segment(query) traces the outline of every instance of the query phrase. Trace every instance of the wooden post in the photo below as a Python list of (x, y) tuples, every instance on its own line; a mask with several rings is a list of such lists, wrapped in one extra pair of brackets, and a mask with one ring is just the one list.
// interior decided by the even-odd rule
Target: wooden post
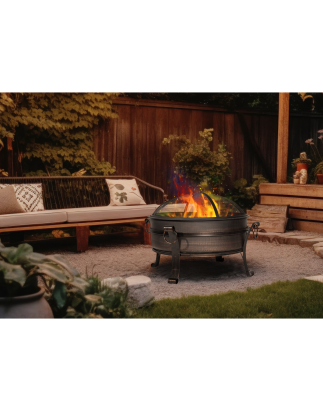
[[(150, 245), (151, 247), (151, 241), (150, 234), (149, 232), (147, 233), (145, 229), (145, 222), (141, 222), (143, 223), (140, 223), (141, 227), (141, 231), (142, 241), (144, 245)], [(149, 226), (150, 228), (150, 223), (148, 223), (147, 226), (147, 231), (149, 231)]]
[(88, 245), (89, 235), (90, 233), (89, 226), (77, 226), (76, 229), (77, 247), (77, 251), (79, 252), (83, 252), (88, 250)]
[(277, 157), (277, 183), (287, 183), (287, 173), (288, 151), (289, 122), (289, 93), (279, 93), (279, 106), (278, 129), (278, 134)]

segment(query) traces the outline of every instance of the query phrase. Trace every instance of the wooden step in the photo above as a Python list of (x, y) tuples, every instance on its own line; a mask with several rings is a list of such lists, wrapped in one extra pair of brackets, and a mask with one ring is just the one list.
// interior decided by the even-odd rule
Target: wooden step
[(294, 197), (279, 196), (269, 195), (261, 195), (260, 200), (261, 205), (269, 204), (280, 205), (284, 205), (289, 204), (290, 207), (300, 208), (307, 209), (318, 209), (323, 210), (323, 199)]
[(293, 225), (295, 230), (306, 231), (312, 232), (323, 233), (323, 223), (321, 222), (297, 220), (293, 220)]
[(283, 217), (287, 217), (289, 205), (267, 205), (257, 204), (253, 206), (252, 210), (248, 210), (248, 211), (266, 213), (276, 213)]
[(276, 195), (300, 197), (304, 197), (323, 198), (323, 185), (316, 185), (310, 184), (306, 185), (284, 184), (280, 184), (264, 183), (259, 185), (259, 193), (262, 197), (262, 195)]
[(290, 208), (289, 211), (288, 215), (290, 218), (304, 220), (319, 221), (323, 221), (323, 211), (317, 210), (308, 210), (302, 209)]

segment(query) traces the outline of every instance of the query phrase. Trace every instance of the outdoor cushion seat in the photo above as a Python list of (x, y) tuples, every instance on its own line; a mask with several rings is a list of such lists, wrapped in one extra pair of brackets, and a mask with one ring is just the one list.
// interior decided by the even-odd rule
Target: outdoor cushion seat
[(59, 223), (63, 223), (67, 221), (67, 213), (63, 210), (43, 210), (45, 211), (30, 212), (11, 214), (0, 215), (0, 228), (12, 227), (29, 226), (38, 225)]
[(144, 218), (152, 214), (156, 209), (160, 205), (154, 204), (145, 204), (147, 205), (129, 206), (114, 206), (90, 207), (83, 208), (63, 209), (67, 214), (67, 220), (69, 223), (82, 222), (100, 221), (109, 220), (114, 220), (136, 218)]

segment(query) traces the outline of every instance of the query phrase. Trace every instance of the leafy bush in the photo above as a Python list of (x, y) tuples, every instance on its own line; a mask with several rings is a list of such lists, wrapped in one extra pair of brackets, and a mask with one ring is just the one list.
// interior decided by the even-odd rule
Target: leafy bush
[(259, 192), (259, 185), (262, 183), (269, 183), (262, 175), (253, 175), (253, 182), (249, 187), (247, 180), (243, 178), (235, 181), (233, 186), (233, 190), (227, 193), (226, 196), (236, 202), (239, 206), (245, 210), (250, 209), (255, 205), (258, 200)]
[(93, 150), (93, 129), (100, 121), (118, 117), (112, 106), (112, 100), (117, 93), (0, 93), (0, 149), (4, 137), (15, 139), (20, 147), (19, 160), (22, 164), (24, 174), (29, 176), (56, 175), (69, 175), (79, 171), (83, 168), (88, 174), (97, 175), (107, 175), (115, 172), (115, 168), (107, 161), (100, 161), (96, 159)]
[(61, 292), (62, 288), (66, 284), (76, 289), (81, 289), (86, 286), (87, 282), (81, 278), (76, 269), (72, 267), (66, 259), (60, 255), (45, 255), (33, 252), (32, 246), (28, 244), (21, 244), (17, 247), (5, 247), (0, 241), (0, 297), (13, 297), (23, 295), (29, 290), (37, 288), (37, 278), (41, 277), (48, 293), (49, 292), (55, 296)]
[(118, 318), (130, 316), (132, 312), (126, 305), (126, 301), (128, 289), (125, 281), (118, 277), (109, 280), (103, 285), (96, 275), (83, 279), (75, 268), (74, 269), (62, 255), (45, 255), (33, 252), (32, 246), (28, 244), (21, 244), (17, 247), (5, 247), (0, 241), (0, 297), (13, 297), (35, 293), (38, 289), (38, 278), (40, 277), (45, 289), (45, 297), (51, 307), (55, 318)]
[(163, 140), (164, 145), (169, 144), (173, 141), (180, 147), (173, 159), (175, 166), (175, 174), (179, 175), (182, 180), (186, 180), (194, 189), (204, 188), (219, 193), (223, 192), (222, 184), (226, 176), (230, 175), (229, 163), (232, 158), (230, 153), (226, 149), (225, 144), (219, 144), (217, 151), (212, 151), (209, 144), (213, 140), (212, 133), (213, 129), (205, 129), (199, 132), (200, 138), (195, 142), (191, 142), (185, 135), (179, 136), (175, 135), (171, 135)]

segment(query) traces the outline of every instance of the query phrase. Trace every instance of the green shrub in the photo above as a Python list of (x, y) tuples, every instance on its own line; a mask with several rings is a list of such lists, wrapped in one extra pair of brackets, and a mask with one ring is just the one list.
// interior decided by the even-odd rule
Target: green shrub
[(194, 190), (207, 189), (220, 194), (223, 192), (222, 184), (226, 176), (230, 175), (229, 163), (232, 158), (230, 153), (226, 149), (225, 144), (219, 144), (218, 148), (215, 152), (210, 149), (210, 143), (213, 139), (212, 135), (213, 129), (205, 129), (199, 132), (200, 138), (195, 142), (191, 142), (185, 135), (179, 136), (175, 135), (171, 135), (163, 140), (163, 145), (170, 144), (173, 140), (179, 148), (173, 159), (175, 166), (175, 173), (182, 182), (187, 182)]
[(28, 244), (21, 244), (17, 247), (5, 247), (0, 241), (0, 297), (13, 297), (31, 294), (38, 290), (38, 278), (41, 278), (45, 291), (45, 297), (51, 307), (55, 318), (118, 318), (131, 316), (131, 312), (126, 305), (127, 291), (127, 286), (124, 280), (118, 277), (109, 280), (108, 284), (102, 284), (98, 277), (93, 275), (82, 278), (76, 269), (72, 267), (62, 255), (45, 255), (33, 252), (32, 246)]
[(243, 178), (235, 181), (233, 187), (232, 191), (229, 191), (225, 196), (236, 202), (239, 206), (245, 210), (250, 209), (257, 203), (259, 194), (259, 185), (262, 183), (269, 183), (262, 175), (253, 175), (253, 182), (249, 187), (247, 180)]

